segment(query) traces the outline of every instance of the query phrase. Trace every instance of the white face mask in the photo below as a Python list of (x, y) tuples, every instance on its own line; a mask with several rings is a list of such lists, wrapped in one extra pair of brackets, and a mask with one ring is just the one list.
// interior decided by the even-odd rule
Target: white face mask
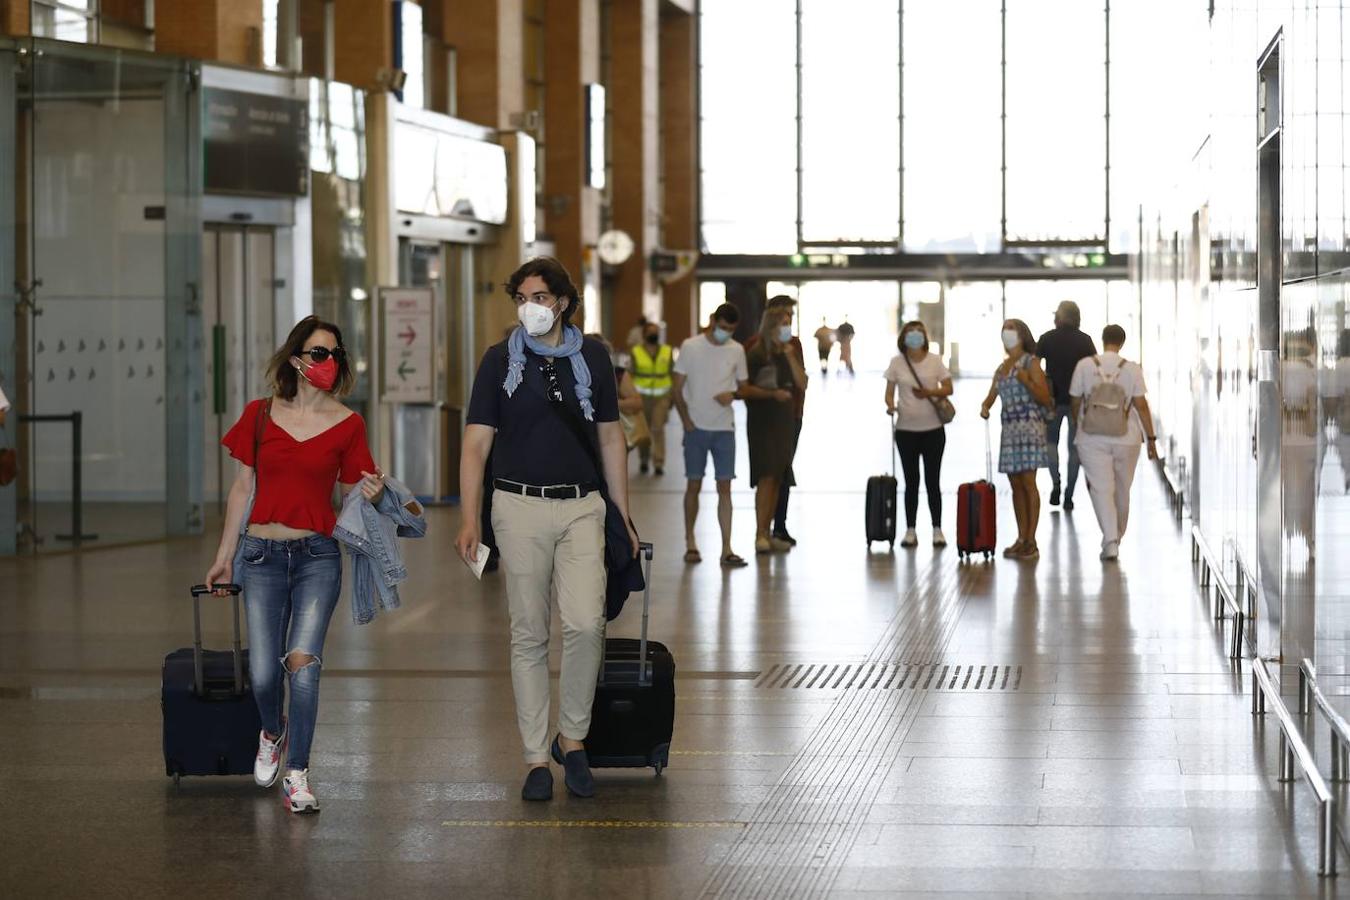
[(1022, 339), (1016, 330), (1003, 330), (1001, 334), (1003, 344), (1007, 350), (1011, 351), (1020, 345)]
[(539, 337), (548, 333), (554, 326), (556, 319), (556, 313), (547, 307), (533, 302), (525, 302), (518, 307), (518, 319), (529, 335), (533, 337)]

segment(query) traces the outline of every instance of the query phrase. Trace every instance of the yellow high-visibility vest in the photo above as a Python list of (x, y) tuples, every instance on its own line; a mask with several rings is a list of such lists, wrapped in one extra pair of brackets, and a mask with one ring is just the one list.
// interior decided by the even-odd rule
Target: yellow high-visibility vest
[(634, 382), (639, 393), (651, 396), (659, 396), (669, 392), (673, 386), (673, 380), (671, 375), (673, 354), (670, 345), (661, 345), (654, 358), (643, 343), (632, 347), (633, 373)]

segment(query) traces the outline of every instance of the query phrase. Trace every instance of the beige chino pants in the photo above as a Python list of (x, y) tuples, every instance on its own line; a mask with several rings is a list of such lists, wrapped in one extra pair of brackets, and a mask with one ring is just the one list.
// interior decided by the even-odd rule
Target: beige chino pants
[(644, 463), (651, 461), (655, 466), (664, 468), (666, 457), (665, 431), (672, 405), (672, 396), (670, 392), (659, 395), (642, 395), (644, 411), (652, 437), (652, 441), (649, 447), (640, 448), (640, 460)]
[(563, 636), (558, 729), (565, 738), (580, 741), (588, 735), (597, 677), (603, 654), (606, 575), (604, 563), (605, 502), (598, 492), (577, 500), (548, 500), (495, 491), (491, 514), (507, 590), (511, 630), (511, 673), (519, 727), (528, 766), (548, 762), (550, 693), (548, 659), (553, 596), (557, 598)]

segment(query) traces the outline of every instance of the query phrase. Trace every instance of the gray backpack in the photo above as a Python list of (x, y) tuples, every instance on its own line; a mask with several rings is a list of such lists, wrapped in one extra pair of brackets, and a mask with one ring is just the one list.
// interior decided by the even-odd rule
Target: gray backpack
[(1086, 434), (1114, 437), (1121, 437), (1127, 433), (1130, 408), (1130, 399), (1117, 380), (1126, 363), (1122, 360), (1116, 372), (1109, 374), (1102, 369), (1099, 357), (1093, 356), (1099, 378), (1098, 382), (1084, 398), (1080, 426)]

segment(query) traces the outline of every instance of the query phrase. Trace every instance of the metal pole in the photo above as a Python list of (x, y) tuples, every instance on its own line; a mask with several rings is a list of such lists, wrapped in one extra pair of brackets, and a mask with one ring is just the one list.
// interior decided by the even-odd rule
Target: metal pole
[(796, 241), (798, 253), (803, 249), (803, 197), (804, 189), (803, 166), (803, 68), (802, 64), (803, 54), (802, 0), (797, 0), (795, 12), (796, 100)]
[(1105, 122), (1105, 214), (1103, 240), (1105, 250), (1110, 253), (1111, 247), (1110, 235), (1111, 221), (1110, 198), (1111, 161), (1110, 102), (1110, 77), (1111, 73), (1110, 44), (1110, 0), (1105, 0), (1104, 12), (1105, 24), (1105, 90), (1104, 94)]
[[(1000, 166), (1001, 178), (1000, 251), (1006, 252), (1007, 232), (1007, 51), (1007, 1), (1003, 0), (1000, 13), (1001, 35), (1000, 43), (1001, 49), (1001, 75), (1000, 80), (1001, 88), (1000, 111), (1001, 139), (1001, 161)], [(1005, 284), (1004, 304), (1006, 308), (1006, 284)]]
[(82, 413), (75, 410), (72, 414), (72, 532), (71, 541), (78, 547), (83, 539), (82, 518)]
[[(897, 245), (900, 252), (904, 251), (905, 214), (904, 191), (905, 163), (904, 124), (905, 114), (904, 83), (904, 0), (897, 1), (898, 28), (898, 52), (897, 57), (899, 101), (898, 106), (898, 226)], [(903, 286), (901, 290), (903, 300)]]
[(1337, 850), (1336, 846), (1335, 801), (1331, 797), (1320, 803), (1319, 832), (1319, 874), (1325, 876), (1335, 876), (1337, 871), (1336, 860)]

